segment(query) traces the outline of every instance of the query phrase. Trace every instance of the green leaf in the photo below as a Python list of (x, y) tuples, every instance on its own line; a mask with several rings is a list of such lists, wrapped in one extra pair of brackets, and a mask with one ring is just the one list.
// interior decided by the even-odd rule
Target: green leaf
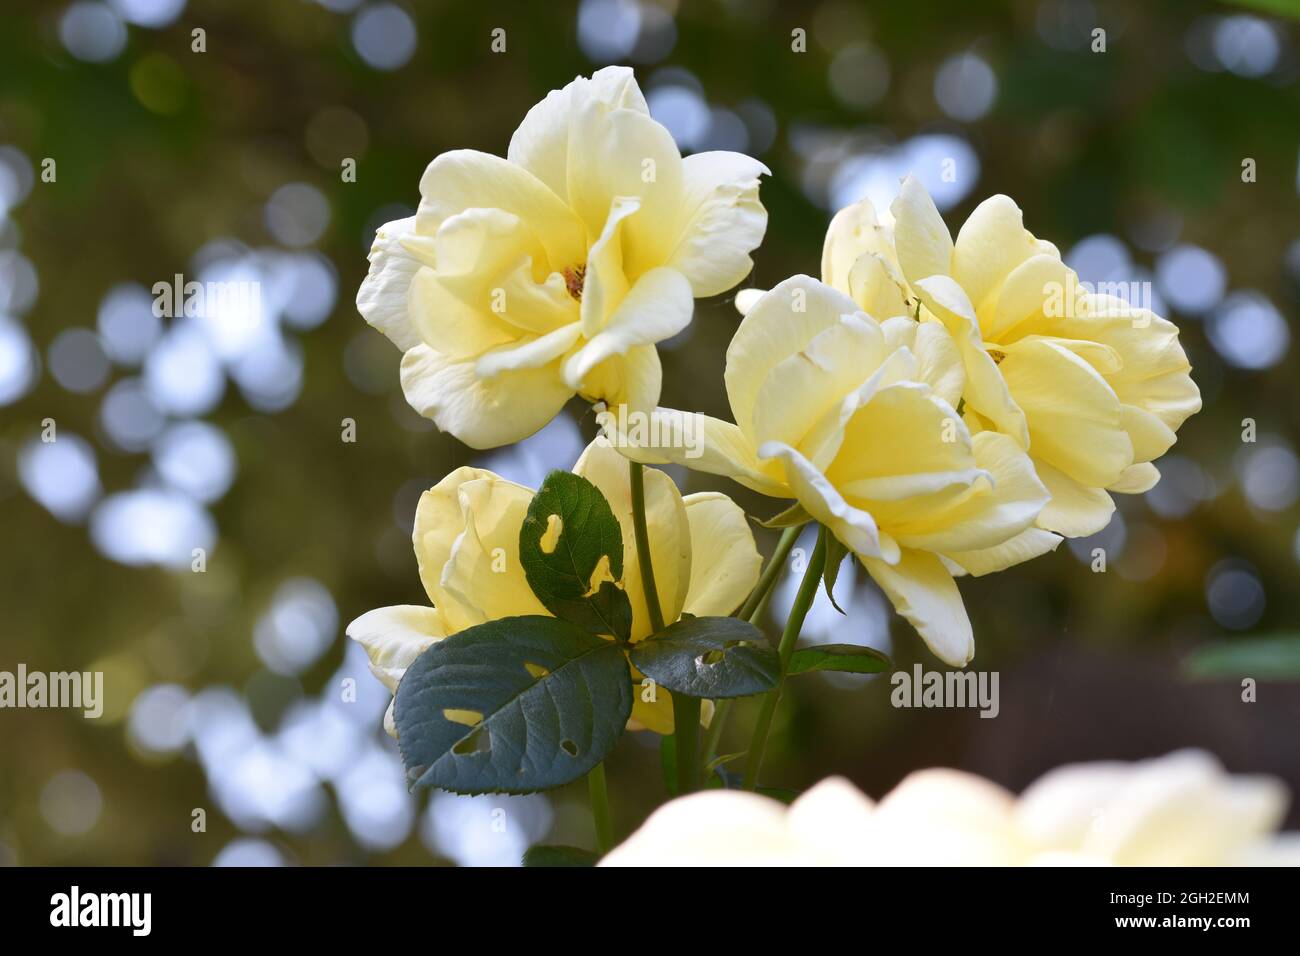
[(456, 793), (524, 793), (559, 786), (583, 776), (608, 754), (621, 734), (632, 709), (631, 675), (622, 647), (556, 618), (537, 615), (506, 618), (469, 628), (430, 646), (407, 670), (396, 692), (394, 714), (402, 758), (414, 787), (436, 786)]
[(721, 755), (714, 758), (705, 765), (704, 770), (705, 774), (710, 774), (716, 769), (723, 766), (727, 763), (731, 762), (745, 756), (748, 751), (742, 751), (735, 753)]
[(604, 496), (589, 480), (570, 472), (552, 471), (532, 500), (520, 530), (520, 558), (529, 586), (543, 606), (556, 616), (595, 633), (614, 636), (625, 641), (631, 635), (632, 607), (624, 590), (617, 584), (623, 579), (623, 545), (621, 528)]
[(1185, 658), (1183, 664), (1184, 670), (1193, 677), (1206, 678), (1224, 677), (1238, 679), (1244, 677), (1280, 679), (1286, 680), (1300, 678), (1300, 634), (1277, 634), (1239, 638), (1213, 643), (1197, 649)]
[(823, 579), (826, 593), (834, 608), (841, 614), (847, 614), (836, 600), (833, 592), (842, 562), (849, 553), (849, 549), (845, 546), (832, 534), (828, 532), (826, 536), (827, 551)]
[(827, 644), (797, 648), (791, 656), (787, 671), (788, 675), (817, 671), (828, 671), (866, 674), (882, 672), (891, 669), (892, 663), (888, 656), (877, 650), (866, 646), (849, 644)]
[(631, 647), (631, 662), (643, 673), (672, 692), (694, 697), (714, 699), (747, 696), (775, 689), (779, 679), (780, 663), (777, 654), (760, 630), (747, 622), (732, 617), (700, 617), (679, 621)]
[(522, 861), (524, 867), (595, 867), (600, 855), (592, 851), (576, 847), (563, 845), (533, 846), (524, 853)]
[(811, 520), (811, 516), (800, 503), (796, 502), (785, 510), (767, 519), (759, 519), (758, 522), (761, 526), (774, 529), (779, 528), (785, 528), (804, 524)]

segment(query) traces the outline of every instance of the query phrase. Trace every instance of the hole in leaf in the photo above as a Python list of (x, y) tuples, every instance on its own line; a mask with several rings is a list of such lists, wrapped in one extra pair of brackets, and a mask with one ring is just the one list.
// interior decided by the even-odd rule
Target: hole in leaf
[(601, 556), (596, 565), (589, 580), (589, 588), (585, 596), (590, 597), (598, 593), (602, 584), (607, 581), (616, 584), (618, 584), (612, 574), (610, 556), (606, 554)]
[(530, 675), (536, 679), (540, 679), (549, 675), (550, 671), (546, 668), (540, 665), (525, 661), (524, 666)]
[(559, 514), (552, 514), (548, 516), (546, 529), (539, 541), (539, 547), (543, 553), (550, 554), (554, 552), (559, 542), (563, 529), (563, 520)]
[(577, 757), (579, 751), (575, 742), (569, 739), (566, 739), (561, 741), (560, 747), (571, 757)]
[(452, 753), (459, 755), (467, 755), (490, 752), (491, 748), (490, 734), (486, 728), (480, 727), (475, 729), (466, 737), (453, 746)]
[(443, 715), (448, 721), (470, 727), (474, 727), (482, 722), (483, 716), (481, 712), (471, 710), (448, 708), (443, 710)]
[(698, 666), (712, 666), (723, 662), (728, 651), (738, 647), (748, 646), (750, 642), (739, 640), (725, 641), (722, 648), (709, 650), (695, 659)]

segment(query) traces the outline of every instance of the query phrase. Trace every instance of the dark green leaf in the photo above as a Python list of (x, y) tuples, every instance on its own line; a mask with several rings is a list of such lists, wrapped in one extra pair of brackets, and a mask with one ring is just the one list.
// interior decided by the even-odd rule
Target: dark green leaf
[(553, 614), (597, 634), (608, 634), (626, 641), (632, 628), (632, 608), (626, 593), (617, 583), (623, 579), (623, 545), (621, 528), (604, 496), (593, 484), (577, 474), (553, 470), (532, 500), (520, 531), (520, 558), (527, 580), (536, 597)]
[(835, 609), (842, 614), (847, 614), (835, 599), (834, 588), (842, 562), (849, 553), (848, 549), (832, 534), (828, 531), (826, 535), (827, 551), (823, 579), (826, 593)]
[(1278, 634), (1238, 638), (1209, 644), (1194, 651), (1184, 659), (1184, 668), (1191, 676), (1205, 678), (1245, 678), (1300, 679), (1300, 634)]
[(534, 846), (525, 852), (522, 859), (524, 867), (594, 867), (600, 857), (596, 852), (576, 847), (563, 845), (552, 845), (550, 846)]
[(770, 518), (764, 520), (760, 519), (758, 523), (767, 528), (785, 528), (804, 524), (811, 520), (810, 516), (800, 503), (796, 502), (785, 510)]
[(747, 622), (732, 617), (700, 617), (680, 621), (634, 645), (630, 653), (633, 664), (642, 672), (672, 692), (694, 697), (715, 699), (746, 696), (772, 690), (778, 683), (780, 666), (777, 654), (760, 630)]
[[(566, 622), (546, 616), (518, 616), (475, 626), (432, 645), (409, 667), (397, 689), (394, 714), (402, 757), (414, 787), (436, 786), (456, 793), (527, 792), (559, 786), (583, 776), (606, 756), (621, 734), (632, 709), (631, 676), (622, 647)], [(459, 712), (482, 715), (477, 721)]]
[(790, 675), (815, 671), (830, 671), (854, 673), (879, 673), (890, 669), (893, 665), (887, 655), (870, 647), (848, 644), (827, 644), (797, 648), (791, 656), (787, 672)]

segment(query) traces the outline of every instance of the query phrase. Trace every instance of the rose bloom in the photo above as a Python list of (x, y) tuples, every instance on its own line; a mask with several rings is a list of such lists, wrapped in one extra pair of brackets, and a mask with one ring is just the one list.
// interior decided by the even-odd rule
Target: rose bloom
[(430, 164), (421, 180), (417, 215), (385, 224), (377, 233), (356, 305), (364, 318), (404, 351), (400, 377), (407, 400), (416, 410), (473, 448), (488, 448), (521, 440), (546, 424), (572, 396), (648, 410), (658, 402), (662, 374), (655, 344), (689, 325), (694, 298), (722, 293), (744, 278), (766, 227), (766, 213), (758, 198), (759, 175), (769, 172), (759, 161), (731, 151), (704, 152), (683, 159), (669, 131), (651, 117), (630, 68), (608, 67), (552, 93), (531, 109), (512, 137), (506, 159), (469, 149), (443, 153)]
[[(1174, 444), (1179, 426), (1202, 406), (1175, 324), (1113, 295), (1092, 293), (1061, 260), (1057, 248), (1024, 229), (1021, 211), (1008, 196), (993, 196), (976, 207), (953, 241), (928, 193), (910, 176), (892, 206), (898, 270), (925, 312), (943, 322), (959, 345), (966, 371), (965, 416), (973, 429), (995, 429), (1013, 437), (1032, 456), (1037, 474), (1053, 496), (1039, 517), (1038, 526), (1072, 537), (1093, 534), (1106, 526), (1115, 508), (1110, 493), (1141, 493), (1160, 480), (1154, 462)], [(834, 250), (840, 260), (852, 252), (851, 241), (847, 250)]]
[[(484, 469), (460, 467), (423, 494), (417, 507), (413, 541), (420, 577), (432, 605), (400, 605), (372, 610), (350, 623), (346, 633), (366, 649), (372, 673), (394, 693), (407, 667), (433, 643), (467, 628), (512, 615), (550, 615), (530, 589), (519, 556), (520, 531), (534, 492)], [(647, 469), (644, 474), (646, 516), (655, 580), (665, 621), (672, 624), (684, 613), (700, 616), (727, 615), (743, 602), (758, 580), (761, 561), (743, 510), (722, 493), (697, 493), (683, 497), (671, 479), (659, 470)], [(599, 437), (584, 452), (573, 469), (602, 491), (620, 524), (624, 545), (624, 586), (633, 610), (631, 641), (642, 640), (652, 632), (634, 539), (629, 462)], [(668, 735), (673, 729), (671, 694), (658, 686), (651, 701), (635, 687), (632, 726)], [(384, 725), (395, 735), (391, 704)]]
[[(1023, 228), (1021, 210), (1005, 195), (992, 196), (974, 210), (954, 241), (927, 192), (909, 175), (891, 209), (880, 216), (866, 199), (838, 211), (827, 231), (822, 255), (822, 280), (852, 298), (861, 309), (879, 317), (907, 314), (946, 325), (958, 346), (965, 372), (962, 412), (972, 432), (995, 429), (1014, 438), (1032, 457), (1037, 475), (1053, 496), (1038, 517), (1038, 526), (1069, 537), (1092, 535), (1106, 526), (1115, 507), (1109, 494), (1148, 491), (1160, 478), (1154, 462), (1173, 445), (1178, 427), (1202, 405), (1174, 324), (1116, 297), (1090, 291), (1061, 260), (1057, 248)], [(742, 313), (749, 310), (760, 294), (746, 289), (735, 300)]]
[[(618, 434), (618, 447), (628, 456), (648, 462), (672, 461), (694, 469), (728, 476), (760, 493), (795, 500), (852, 552), (940, 659), (963, 667), (975, 653), (971, 626), (953, 575), (991, 573), (1053, 549), (1061, 538), (1033, 526), (1048, 496), (1023, 449), (1010, 437), (990, 430), (972, 434), (956, 409), (965, 379), (956, 343), (941, 324), (898, 315), (879, 322), (842, 293), (806, 276), (795, 276), (762, 295), (747, 312), (727, 351), (725, 383), (735, 423), (671, 409), (657, 409), (649, 440), (637, 444), (631, 429)], [(678, 439), (686, 433), (703, 437), (696, 447)]]
[(826, 779), (787, 807), (774, 800), (744, 791), (712, 790), (680, 798), (661, 807), (630, 837), (601, 861), (601, 866), (913, 866), (1100, 865), (1149, 866), (1300, 865), (1300, 833), (1275, 834), (1289, 802), (1284, 786), (1273, 778), (1229, 775), (1210, 754), (1190, 750), (1136, 763), (1096, 763), (1069, 765), (1053, 770), (1031, 785), (1019, 799), (983, 777), (937, 768), (913, 773), (876, 804), (841, 777)]

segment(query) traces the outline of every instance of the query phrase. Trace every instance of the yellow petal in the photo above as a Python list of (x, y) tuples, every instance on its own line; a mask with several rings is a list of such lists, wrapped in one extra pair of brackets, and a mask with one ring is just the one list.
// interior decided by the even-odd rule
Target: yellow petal
[(520, 331), (493, 313), (489, 308), (468, 304), (451, 292), (437, 272), (425, 267), (417, 273), (412, 281), (409, 300), (412, 320), (421, 340), (420, 344), (439, 343), (439, 352), (454, 362), (472, 359), (493, 348), (514, 343)]
[[(767, 214), (759, 199), (759, 176), (771, 173), (761, 162), (739, 153), (724, 150), (693, 154), (683, 161), (683, 194), (675, 212), (677, 234), (673, 251), (662, 264), (681, 272), (689, 281), (696, 298), (721, 294), (742, 281), (752, 268), (751, 252), (761, 243), (767, 224)], [(633, 264), (645, 270), (660, 264), (652, 261)]]
[(578, 77), (563, 88), (552, 92), (542, 101), (531, 108), (511, 139), (507, 155), (509, 161), (523, 166), (549, 187), (562, 199), (566, 199), (571, 119), (578, 108), (592, 99), (598, 101), (610, 109), (627, 109), (647, 113), (647, 106), (630, 67), (610, 66), (598, 71), (589, 78)]
[(867, 253), (860, 257), (849, 271), (847, 292), (857, 305), (868, 314), (881, 319), (898, 316), (910, 316), (911, 312), (906, 303), (904, 286), (900, 278), (893, 273), (886, 260), (875, 254)]
[(960, 552), (945, 552), (943, 556), (953, 562), (964, 572), (977, 576), (1003, 570), (1046, 553), (1054, 551), (1062, 540), (1060, 536), (1035, 527), (1026, 529), (1002, 544), (980, 550)]
[(1006, 195), (995, 195), (980, 203), (960, 229), (953, 248), (951, 276), (962, 286), (977, 312), (982, 315), (991, 307), (995, 297), (1012, 271), (1023, 262), (1042, 251), (1037, 239), (1024, 228), (1021, 209)]
[(1142, 493), (1149, 490), (1157, 484), (1160, 478), (1160, 474), (1156, 466), (1148, 462), (1142, 462), (1129, 467), (1123, 472), (1118, 480), (1110, 485), (1107, 490), (1112, 492), (1133, 494)]
[(990, 426), (1011, 436), (1024, 448), (1029, 448), (1029, 432), (1024, 413), (1018, 405), (994, 360), (985, 349), (974, 310), (964, 291), (951, 279), (945, 276), (935, 276), (918, 281), (914, 286), (926, 307), (947, 329), (956, 343), (962, 356), (966, 380), (964, 398), (967, 406), (989, 422)]
[(413, 233), (416, 227), (415, 216), (383, 224), (377, 232), (369, 256), (369, 271), (357, 294), (357, 308), (366, 321), (381, 332), (403, 351), (413, 347), (421, 341), (408, 313), (408, 296), (412, 282), (422, 263), (402, 247), (400, 240), (403, 236)]
[(906, 347), (916, 356), (918, 364), (916, 380), (930, 386), (937, 395), (954, 408), (959, 404), (965, 384), (965, 373), (960, 352), (951, 335), (943, 325), (936, 321), (918, 322), (908, 317), (900, 316), (886, 320), (881, 326), (889, 350)]
[(589, 100), (574, 111), (571, 128), (572, 142), (581, 146), (569, 152), (567, 182), (568, 203), (586, 225), (588, 236), (600, 236), (617, 198), (630, 197), (641, 199), (641, 208), (658, 214), (638, 216), (627, 225), (625, 254), (635, 267), (629, 270), (629, 279), (634, 281), (643, 270), (665, 264), (675, 249), (672, 218), (684, 192), (684, 169), (678, 148), (669, 131), (646, 113)]
[(737, 425), (697, 413), (680, 411), (661, 407), (644, 417), (631, 418), (615, 406), (598, 416), (598, 421), (616, 448), (631, 460), (651, 464), (675, 463), (697, 471), (729, 477), (758, 492), (775, 497), (792, 497), (792, 493), (780, 475), (780, 469), (758, 458), (755, 448)]
[(659, 399), (662, 382), (662, 366), (654, 344), (630, 347), (626, 353), (612, 356), (599, 363), (587, 373), (580, 383), (580, 393), (591, 402), (603, 401), (612, 408), (623, 407), (631, 411), (648, 415), (652, 413)]
[(1030, 257), (1010, 271), (1000, 289), (994, 307), (987, 316), (981, 315), (982, 334), (987, 342), (997, 342), (1014, 333), (1022, 324), (1042, 317), (1045, 308), (1068, 308), (1064, 297), (1069, 289), (1077, 288), (1070, 270), (1059, 258), (1039, 253)]
[(654, 344), (679, 332), (689, 324), (694, 307), (689, 284), (681, 274), (671, 269), (654, 269), (641, 277), (622, 299), (605, 326), (566, 360), (564, 366), (564, 379), (576, 390), (590, 371), (608, 358), (625, 354), (634, 347)]
[(851, 295), (851, 273), (864, 255), (880, 259), (887, 263), (894, 263), (893, 242), (882, 226), (870, 201), (863, 199), (840, 210), (832, 219), (824, 240), (821, 264), (821, 280), (836, 289)]
[(1026, 415), (1034, 458), (1048, 462), (1083, 484), (1104, 487), (1117, 479), (1121, 472), (1133, 462), (1133, 443), (1123, 426), (1119, 400), (1101, 375), (1086, 361), (1053, 339), (1034, 337), (1009, 345), (999, 368), (1016, 402)]
[(827, 479), (853, 504), (871, 513), (878, 526), (896, 537), (936, 531), (935, 519), (964, 497), (974, 482), (988, 483), (988, 476), (981, 471), (974, 456), (971, 437), (955, 410), (922, 385), (906, 381), (882, 389), (849, 420), (841, 449), (826, 473)]
[(367, 653), (372, 674), (394, 693), (405, 671), (422, 652), (448, 634), (441, 616), (435, 608), (409, 605), (398, 605), (369, 611), (351, 622), (346, 629), (347, 636), (361, 644)]
[(459, 609), (467, 609), (474, 614), (477, 623), (518, 615), (544, 615), (549, 614), (528, 585), (519, 557), (519, 534), (534, 492), (512, 482), (493, 476), (464, 482), (457, 488), (458, 503), (463, 520), (463, 531), (453, 542), (451, 553), (441, 572), (441, 587)]
[(691, 548), (691, 575), (683, 611), (696, 616), (717, 616), (730, 614), (742, 604), (759, 579), (762, 562), (744, 511), (726, 495), (719, 493), (696, 493), (683, 498), (690, 532)]
[(889, 598), (896, 610), (911, 623), (934, 654), (950, 666), (964, 667), (974, 655), (973, 633), (959, 592), (952, 576), (936, 555), (904, 548), (898, 562), (892, 565), (877, 559), (860, 556), (864, 567)]
[(932, 276), (950, 274), (952, 270), (953, 244), (950, 233), (928, 193), (915, 177), (909, 175), (902, 184), (900, 193), (891, 206), (895, 221), (894, 236), (899, 264), (904, 277), (914, 288), (920, 280)]
[(560, 271), (568, 265), (585, 261), (586, 233), (583, 224), (569, 207), (542, 182), (522, 167), (501, 158), (473, 150), (456, 150), (439, 155), (427, 168), (420, 182), (421, 199), (418, 212), (421, 231), (432, 236), (446, 219), (470, 209), (498, 209), (522, 219), (545, 250), (550, 271)]
[(801, 349), (773, 366), (756, 397), (753, 418), (753, 434), (757, 442), (776, 441), (799, 447), (804, 437), (831, 408), (835, 407), (878, 366), (884, 354), (885, 340), (879, 324), (861, 313), (844, 315), (838, 321), (819, 332)]
[(1035, 471), (1052, 497), (1039, 514), (1037, 526), (1067, 537), (1085, 537), (1098, 532), (1107, 526), (1114, 511), (1114, 502), (1103, 488), (1084, 485), (1040, 459), (1034, 458)]
[(827, 527), (844, 545), (858, 554), (894, 560), (897, 556), (892, 540), (882, 536), (872, 515), (849, 502), (814, 464), (797, 450), (778, 442), (768, 442), (759, 449), (759, 458), (775, 460), (783, 466), (787, 483), (811, 517)]
[(806, 347), (819, 332), (839, 324), (841, 315), (850, 315), (859, 311), (851, 299), (810, 277), (798, 274), (784, 281), (763, 295), (742, 320), (728, 348), (724, 378), (734, 417), (742, 431), (752, 437), (754, 410), (760, 389), (775, 366)]
[(873, 508), (881, 524), (905, 547), (919, 548), (944, 553), (974, 551), (1000, 546), (1032, 526), (1049, 499), (1047, 490), (1036, 474), (1031, 460), (1010, 437), (997, 432), (987, 431), (975, 435), (972, 439), (974, 464), (991, 480), (974, 482), (966, 493), (936, 505), (930, 514), (916, 515), (908, 524), (896, 524), (885, 517), (879, 507)]
[(541, 367), (506, 370), (486, 380), (477, 373), (475, 360), (454, 362), (426, 345), (420, 345), (405, 353), (401, 366), (401, 383), (408, 403), (417, 411), (470, 447), (484, 449), (519, 441), (540, 429), (556, 415), (574, 392), (561, 379), (558, 361)]
[(421, 495), (416, 511), (412, 539), (421, 581), (430, 599), (443, 616), (451, 634), (483, 619), (477, 609), (462, 605), (452, 597), (442, 585), (443, 570), (451, 557), (454, 544), (464, 531), (468, 519), (464, 513), (459, 492), (461, 486), (469, 482), (498, 479), (498, 475), (486, 470), (464, 466), (454, 470)]
[(584, 273), (581, 309), (583, 335), (590, 339), (600, 331), (627, 294), (630, 284), (624, 270), (622, 232), (625, 221), (641, 209), (641, 201), (635, 197), (615, 197), (598, 238), (589, 251)]

